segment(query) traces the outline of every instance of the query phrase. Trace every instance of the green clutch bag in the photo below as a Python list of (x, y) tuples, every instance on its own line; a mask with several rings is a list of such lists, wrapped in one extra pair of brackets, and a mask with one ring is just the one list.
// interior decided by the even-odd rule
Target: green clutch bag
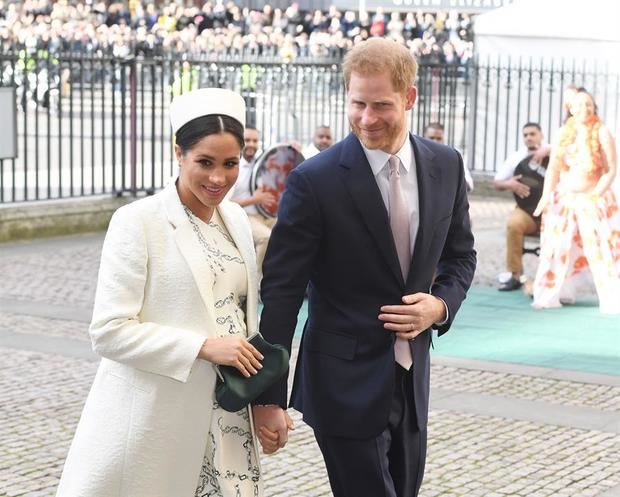
[(238, 369), (231, 366), (215, 366), (218, 373), (215, 395), (218, 404), (225, 410), (229, 412), (236, 412), (244, 408), (285, 374), (289, 365), (289, 354), (283, 346), (271, 344), (264, 339), (260, 333), (256, 333), (247, 338), (249, 342), (264, 356), (262, 367), (257, 374), (248, 378), (243, 376)]

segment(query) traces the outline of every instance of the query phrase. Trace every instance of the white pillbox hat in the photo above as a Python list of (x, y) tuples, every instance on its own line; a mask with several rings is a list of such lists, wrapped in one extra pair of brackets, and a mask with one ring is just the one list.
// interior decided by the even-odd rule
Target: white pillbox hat
[(217, 88), (202, 88), (185, 93), (174, 98), (170, 105), (170, 120), (175, 135), (181, 127), (187, 123), (199, 117), (216, 114), (225, 115), (230, 117), (240, 122), (243, 127), (245, 127), (245, 103), (243, 98), (239, 94), (227, 89)]

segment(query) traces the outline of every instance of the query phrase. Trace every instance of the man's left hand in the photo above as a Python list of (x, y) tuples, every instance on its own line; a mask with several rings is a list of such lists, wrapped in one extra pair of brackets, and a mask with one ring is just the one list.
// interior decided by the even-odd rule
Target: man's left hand
[(381, 307), (381, 313), (378, 317), (384, 324), (385, 329), (395, 332), (397, 337), (409, 340), (414, 338), (421, 333), (436, 323), (446, 320), (446, 311), (445, 306), (442, 300), (432, 295), (420, 292), (402, 297), (403, 304), (399, 305), (386, 305)]

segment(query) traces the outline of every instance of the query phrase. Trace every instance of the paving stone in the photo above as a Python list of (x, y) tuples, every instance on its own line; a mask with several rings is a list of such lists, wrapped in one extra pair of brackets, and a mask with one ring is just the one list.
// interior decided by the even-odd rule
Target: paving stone
[[(620, 484), (620, 440), (617, 434), (582, 430), (568, 427), (460, 412), (434, 409), (430, 412), (428, 463), (420, 497), (499, 497), (596, 496)], [(92, 362), (52, 354), (0, 348), (0, 497), (53, 497), (66, 454), (97, 365)], [(85, 242), (76, 239), (75, 244), (52, 250), (30, 248), (22, 253), (0, 249), (0, 270), (3, 280), (0, 290), (0, 298), (88, 309), (92, 306), (102, 240)], [(537, 377), (432, 365), (432, 387), (452, 392), (490, 395), (498, 399), (536, 400), (551, 405), (587, 407), (603, 412), (620, 412), (620, 388)], [(311, 430), (301, 421), (301, 414), (291, 411), (296, 428), (286, 449), (263, 459), (266, 493), (270, 497), (331, 497), (323, 462)], [(511, 201), (474, 199), (471, 203), (480, 261), (474, 284), (494, 285), (497, 272), (504, 270), (503, 225), (513, 206)], [(0, 332), (23, 333), (88, 341), (87, 324), (76, 320), (63, 320), (42, 316), (20, 315), (4, 307), (0, 312)], [(526, 272), (531, 275), (537, 259), (525, 257)]]
[(83, 322), (58, 319), (53, 319), (6, 312), (0, 312), (0, 333), (4, 332), (19, 333), (67, 338), (86, 342), (90, 342), (90, 338), (88, 334), (88, 324)]

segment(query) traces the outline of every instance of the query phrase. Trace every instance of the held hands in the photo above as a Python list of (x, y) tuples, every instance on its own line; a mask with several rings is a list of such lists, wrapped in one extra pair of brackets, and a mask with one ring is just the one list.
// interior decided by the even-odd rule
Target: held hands
[(255, 204), (258, 204), (268, 208), (274, 207), (276, 204), (276, 199), (274, 195), (266, 189), (264, 185), (261, 185), (258, 189), (257, 188), (252, 196)]
[(198, 358), (204, 359), (215, 364), (235, 367), (246, 377), (257, 374), (258, 370), (262, 368), (260, 361), (265, 357), (251, 344), (243, 337), (239, 335), (228, 336), (215, 338), (207, 338), (199, 351)]
[(254, 425), (261, 445), (265, 454), (273, 454), (279, 449), (284, 447), (288, 440), (288, 431), (294, 429), (292, 420), (286, 411), (279, 406), (275, 405), (270, 405), (266, 406), (253, 406), (253, 411)]
[(420, 292), (409, 295), (402, 296), (403, 305), (386, 305), (381, 307), (381, 313), (378, 317), (384, 324), (385, 329), (395, 332), (397, 337), (409, 340), (414, 338), (437, 322), (441, 322), (446, 319), (446, 311), (445, 306), (442, 300), (430, 294)]
[(508, 189), (521, 198), (527, 198), (530, 194), (530, 187), (521, 182), (522, 175), (516, 175), (511, 178), (507, 183)]

